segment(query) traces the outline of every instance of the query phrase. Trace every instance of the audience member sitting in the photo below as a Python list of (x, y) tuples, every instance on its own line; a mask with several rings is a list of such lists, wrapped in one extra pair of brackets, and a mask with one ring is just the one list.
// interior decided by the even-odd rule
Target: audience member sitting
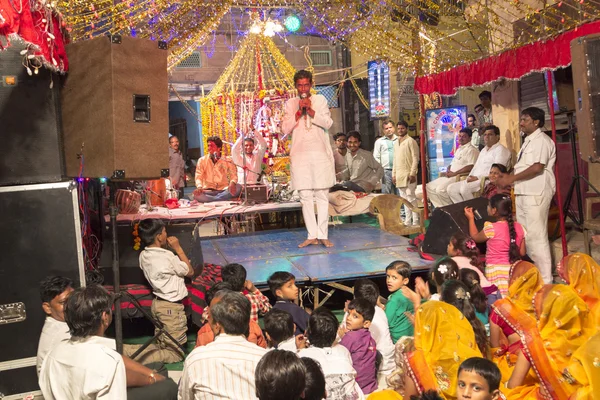
[(295, 284), (295, 278), (293, 274), (285, 271), (279, 271), (272, 274), (268, 279), (268, 285), (272, 294), (276, 297), (274, 308), (283, 310), (291, 314), (296, 328), (295, 335), (302, 335), (306, 330), (309, 317), (308, 313), (294, 302), (298, 297), (299, 291)]
[(333, 313), (322, 306), (313, 311), (310, 317), (307, 330), (307, 337), (311, 347), (305, 348), (305, 342), (299, 342), (299, 357), (308, 357), (313, 359), (321, 365), (325, 376), (327, 392), (327, 399), (334, 400), (355, 399), (362, 398), (363, 394), (359, 386), (355, 380), (356, 372), (352, 365), (352, 359), (350, 353), (344, 346), (335, 343), (339, 324), (337, 319)]
[(583, 253), (577, 253), (566, 256), (557, 266), (557, 270), (560, 276), (567, 284), (573, 288), (586, 303), (590, 309), (590, 315), (600, 329), (600, 265), (590, 256)]
[(498, 127), (491, 125), (486, 127), (483, 133), (486, 146), (481, 151), (474, 166), (466, 180), (450, 184), (447, 188), (447, 192), (453, 203), (457, 203), (475, 198), (472, 194), (480, 190), (480, 179), (488, 175), (492, 164), (501, 164), (509, 167), (511, 155), (510, 151), (500, 143), (500, 131)]
[(242, 149), (242, 135), (240, 135), (232, 147), (231, 151), (233, 162), (237, 168), (237, 182), (240, 184), (256, 184), (259, 180), (262, 171), (263, 159), (268, 146), (261, 133), (255, 133), (250, 136), (245, 136)]
[[(539, 319), (517, 317), (515, 321), (511, 322), (520, 338), (524, 350), (518, 354), (512, 375), (505, 386), (510, 390), (505, 393), (508, 400), (531, 398), (569, 399), (577, 388), (562, 376), (563, 371), (569, 366), (573, 353), (587, 342), (590, 337), (596, 333), (595, 324), (589, 317), (589, 310), (586, 304), (571, 287), (564, 285), (557, 285), (547, 284), (534, 297), (535, 314)], [(535, 383), (528, 382), (526, 378), (531, 370), (539, 380)]]
[[(189, 295), (183, 278), (194, 276), (194, 269), (176, 237), (168, 237), (164, 223), (159, 219), (144, 219), (139, 224), (139, 230), (144, 249), (139, 255), (140, 266), (146, 278), (152, 287), (154, 297), (151, 308), (152, 316), (157, 319), (164, 325), (165, 331), (171, 335), (180, 345), (185, 346), (187, 342), (187, 319), (182, 301)], [(151, 344), (135, 358), (142, 363), (157, 362), (163, 362), (170, 363), (182, 361), (185, 355), (180, 347), (165, 335), (161, 334), (156, 341), (156, 344)], [(140, 346), (132, 346), (125, 355), (132, 355), (132, 351)], [(155, 328), (155, 335), (160, 331)], [(174, 249), (176, 256), (170, 249)]]
[(478, 318), (486, 328), (486, 332), (489, 332), (489, 309), (486, 294), (480, 285), (478, 273), (470, 269), (463, 269), (459, 271), (460, 275), (460, 281), (467, 287), (471, 302), (475, 310), (475, 313)]
[(256, 368), (255, 374), (256, 388), (256, 395), (259, 400), (299, 400), (304, 398), (303, 395), (306, 385), (306, 367), (299, 357), (295, 353), (288, 351), (275, 349), (267, 353), (259, 362)]
[(484, 275), (483, 266), (480, 257), (480, 252), (474, 240), (469, 236), (464, 235), (461, 231), (452, 236), (448, 245), (447, 254), (457, 263), (459, 270), (468, 269), (476, 272), (479, 278), (480, 285), (486, 294), (488, 304), (492, 304), (501, 297), (498, 287), (490, 282)]
[(475, 313), (475, 308), (471, 302), (468, 290), (465, 284), (457, 280), (449, 280), (444, 283), (441, 294), (441, 301), (445, 302), (454, 306), (462, 313), (472, 326), (477, 344), (477, 345), (483, 356), (488, 356), (489, 352), (489, 348), (486, 331), (484, 325), (477, 317)]
[[(382, 359), (379, 365), (378, 374), (378, 388), (388, 387), (385, 378), (395, 369), (394, 354), (394, 346), (391, 337), (387, 317), (383, 308), (378, 305), (380, 293), (379, 288), (373, 281), (365, 278), (360, 278), (355, 281), (353, 289), (354, 299), (364, 299), (374, 306), (374, 315), (368, 330), (376, 343), (377, 352), (381, 355)], [(345, 324), (348, 313), (346, 312), (342, 323)]]
[[(426, 282), (420, 277), (415, 278), (415, 289), (422, 299), (427, 300), (440, 301), (441, 292), (443, 284), (448, 280), (455, 280), (459, 278), (459, 268), (456, 262), (449, 257), (441, 257), (434, 262), (431, 266), (428, 275), (428, 281)], [(435, 292), (431, 290), (435, 288)]]
[(73, 283), (71, 279), (59, 276), (51, 276), (43, 280), (40, 284), (40, 292), (42, 303), (42, 307), (46, 316), (39, 341), (37, 353), (36, 368), (38, 376), (39, 376), (43, 361), (48, 353), (61, 342), (68, 341), (71, 337), (64, 315), (64, 306), (68, 297), (73, 291)]
[(234, 163), (227, 157), (222, 157), (222, 151), (223, 141), (218, 137), (212, 136), (207, 139), (208, 153), (198, 160), (195, 176), (195, 181), (197, 189), (194, 192), (194, 198), (199, 202), (225, 201), (239, 196), (241, 192), (241, 185), (237, 185), (237, 169)]
[(322, 400), (327, 397), (325, 377), (319, 363), (311, 358), (304, 357), (300, 359), (305, 366), (306, 370), (305, 388), (303, 400)]
[(396, 358), (397, 368), (388, 379), (388, 384), (406, 398), (431, 390), (438, 391), (445, 399), (456, 399), (458, 370), (461, 362), (471, 357), (481, 357), (481, 353), (478, 348), (472, 326), (462, 313), (455, 307), (442, 301), (431, 301), (423, 304), (415, 315), (415, 333), (414, 338), (404, 338), (396, 344)]
[[(257, 322), (251, 319), (249, 323), (247, 332), (245, 334), (248, 341), (255, 344), (260, 347), (265, 348), (267, 347), (267, 343), (264, 337), (261, 329)], [(209, 323), (205, 323), (199, 330), (197, 334), (197, 338), (195, 347), (204, 346), (214, 341), (214, 333)], [(208, 289), (206, 296), (207, 304), (210, 304), (218, 292), (224, 290), (233, 290), (231, 284), (227, 282), (218, 282)], [(205, 315), (208, 316), (209, 308), (208, 306), (205, 310)]]
[(458, 372), (457, 395), (457, 400), (471, 399), (484, 400), (495, 400), (500, 399), (500, 388), (501, 376), (500, 371), (496, 365), (488, 359), (476, 357), (472, 357), (464, 361), (460, 366)]
[(600, 358), (600, 333), (596, 333), (585, 343), (576, 350), (571, 359), (570, 364), (562, 371), (563, 379), (576, 389), (576, 392), (572, 395), (571, 399), (598, 399), (600, 395), (600, 367), (598, 367)]
[(348, 349), (351, 355), (353, 367), (357, 372), (356, 380), (364, 394), (368, 394), (376, 390), (378, 386), (377, 381), (377, 365), (376, 367), (377, 355), (376, 343), (370, 333), (369, 329), (375, 313), (375, 306), (365, 299), (353, 299), (348, 306), (348, 314), (345, 325), (340, 327), (338, 334), (341, 338), (340, 344)]
[[(64, 308), (64, 319), (69, 329), (71, 338), (56, 344), (45, 357), (40, 371), (39, 384), (44, 398), (48, 400), (64, 400), (77, 398), (130, 399), (176, 399), (177, 385), (170, 379), (166, 377), (166, 368), (160, 374), (117, 353), (115, 340), (104, 337), (104, 333), (111, 323), (113, 302), (112, 296), (102, 286), (91, 285), (83, 288), (79, 288), (68, 294)], [(43, 281), (43, 289), (60, 282), (58, 278)], [(56, 307), (55, 312), (60, 312)]]
[(233, 263), (224, 266), (221, 271), (223, 281), (231, 284), (232, 290), (241, 292), (251, 302), (251, 320), (257, 322), (259, 315), (262, 316), (271, 310), (271, 305), (268, 298), (262, 294), (262, 292), (256, 288), (252, 282), (246, 279), (247, 273), (246, 269), (241, 264)]
[(411, 265), (403, 261), (395, 261), (386, 267), (386, 281), (387, 287), (391, 294), (388, 299), (385, 309), (385, 313), (387, 317), (391, 336), (394, 343), (402, 336), (413, 336), (413, 325), (408, 315), (414, 313), (420, 302), (419, 296), (407, 287), (412, 271)]
[(503, 297), (507, 296), (510, 266), (526, 254), (525, 233), (524, 228), (517, 222), (513, 222), (512, 201), (510, 196), (498, 194), (489, 199), (488, 212), (489, 217), (496, 218), (496, 222), (485, 221), (483, 230), (479, 232), (475, 223), (473, 209), (465, 206), (465, 215), (469, 222), (469, 232), (475, 241), (481, 243), (486, 242), (486, 269), (485, 274), (491, 284), (496, 285)]
[(488, 178), (489, 180), (486, 184), (481, 195), (483, 197), (489, 199), (496, 194), (504, 194), (511, 195), (511, 186), (498, 186), (497, 181), (498, 177), (502, 174), (507, 174), (507, 169), (504, 165), (500, 164), (492, 164), (489, 174)]
[(520, 338), (516, 332), (512, 321), (517, 321), (521, 318), (530, 318), (535, 319), (535, 312), (533, 304), (534, 297), (544, 284), (541, 274), (535, 265), (524, 261), (516, 262), (511, 268), (508, 295), (492, 304), (489, 317), (490, 323), (490, 344), (492, 348), (493, 361), (497, 364), (501, 371), (504, 383), (509, 379), (513, 371), (517, 358), (517, 354), (521, 351)]
[(341, 181), (329, 190), (331, 191), (342, 190), (351, 190), (355, 192), (363, 192), (370, 193), (382, 179), (384, 171), (381, 165), (376, 161), (371, 152), (360, 148), (361, 142), (360, 132), (352, 131), (347, 134), (347, 146), (350, 152), (346, 152), (345, 157), (347, 168), (347, 172), (341, 174)]
[(264, 318), (264, 331), (268, 344), (268, 348), (273, 349), (285, 350), (297, 353), (296, 337), (294, 336), (295, 328), (291, 314), (285, 311), (275, 308), (267, 313)]
[(451, 184), (456, 182), (458, 175), (470, 173), (479, 155), (479, 150), (471, 144), (472, 131), (468, 128), (464, 128), (460, 130), (458, 137), (460, 146), (455, 153), (453, 160), (446, 172), (440, 173), (438, 178), (426, 184), (427, 194), (429, 199), (435, 207), (442, 207), (453, 203), (447, 192), (447, 187)]
[(256, 400), (255, 372), (257, 364), (267, 351), (247, 341), (245, 337), (250, 321), (250, 302), (240, 293), (227, 290), (220, 290), (211, 301), (208, 313), (208, 321), (216, 339), (205, 346), (197, 347), (192, 351), (185, 361), (182, 375), (179, 386), (179, 400), (189, 400), (209, 397), (223, 399)]

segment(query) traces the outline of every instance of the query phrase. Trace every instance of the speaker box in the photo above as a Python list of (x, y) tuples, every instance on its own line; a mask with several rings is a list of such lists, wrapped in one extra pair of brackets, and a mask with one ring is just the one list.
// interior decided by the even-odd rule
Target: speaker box
[(70, 68), (62, 94), (62, 108), (66, 170), (67, 176), (79, 176), (81, 167), (83, 177), (108, 177), (116, 180), (153, 179), (168, 175), (169, 158), (168, 147), (168, 85), (166, 45), (162, 42), (116, 35), (111, 37), (106, 36), (67, 45)]
[(39, 282), (46, 277), (58, 275), (72, 279), (76, 288), (85, 283), (85, 277), (77, 187), (70, 182), (0, 187), (0, 219), (5, 227), (0, 234), (0, 243), (2, 250), (0, 261), (0, 341), (2, 349), (0, 353), (0, 394), (1, 398), (25, 398), (25, 394), (39, 390), (35, 367), (38, 342), (45, 318), (39, 293)]
[(469, 237), (469, 228), (468, 221), (464, 214), (464, 207), (472, 207), (476, 217), (475, 220), (478, 230), (483, 229), (484, 222), (488, 220), (487, 207), (489, 200), (482, 197), (438, 208), (433, 211), (430, 219), (430, 223), (421, 247), (423, 252), (438, 255), (443, 255), (447, 254), (447, 247), (451, 237), (459, 231)]
[(60, 81), (59, 76), (44, 68), (39, 69), (36, 74), (29, 75), (23, 64), (23, 56), (19, 53), (23, 48), (15, 44), (4, 50), (0, 56), (0, 141), (0, 185), (23, 184), (53, 182), (61, 180), (64, 175), (64, 167), (61, 138), (59, 96)]
[(581, 158), (586, 161), (600, 161), (600, 37), (600, 33), (574, 39), (571, 43), (572, 69), (575, 99), (575, 106), (580, 146), (579, 146)]

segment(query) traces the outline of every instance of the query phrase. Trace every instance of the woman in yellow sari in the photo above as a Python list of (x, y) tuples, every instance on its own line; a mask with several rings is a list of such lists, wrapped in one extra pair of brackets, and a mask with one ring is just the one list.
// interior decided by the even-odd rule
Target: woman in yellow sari
[[(516, 263), (511, 267), (508, 293), (507, 297), (497, 301), (491, 306), (490, 321), (490, 338), (493, 360), (501, 370), (502, 382), (506, 382), (510, 378), (520, 350), (520, 338), (510, 321), (519, 320), (519, 315), (523, 314), (522, 318), (530, 317), (533, 321), (535, 317), (533, 299), (535, 295), (542, 287), (544, 283), (540, 273), (536, 266), (528, 262), (521, 261)], [(536, 380), (535, 376), (531, 374), (532, 382)]]
[[(505, 393), (508, 399), (542, 399), (565, 400), (576, 390), (576, 386), (568, 383), (562, 376), (562, 371), (568, 366), (575, 351), (584, 344), (595, 331), (593, 324), (589, 319), (589, 310), (585, 303), (572, 288), (565, 285), (545, 285), (537, 294), (534, 299), (534, 304), (537, 322), (525, 314), (521, 314), (518, 319), (511, 321), (520, 338), (523, 345), (512, 374), (506, 385), (508, 389)], [(534, 371), (538, 379), (538, 384), (525, 384), (525, 379), (530, 369)]]
[(481, 357), (481, 353), (478, 348), (473, 330), (469, 322), (458, 309), (451, 305), (440, 301), (430, 301), (422, 305), (415, 314), (415, 338), (402, 338), (396, 345), (396, 363), (398, 368), (388, 377), (388, 384), (396, 391), (386, 391), (373, 393), (368, 399), (373, 400), (409, 399), (413, 395), (419, 395), (424, 392), (432, 390), (437, 391), (445, 400), (456, 399), (457, 375), (460, 364), (465, 360), (471, 357)]
[(582, 346), (574, 353), (570, 364), (563, 372), (563, 377), (571, 384), (577, 387), (576, 391), (570, 398), (570, 400), (589, 400), (600, 399), (600, 333), (596, 333)]
[(600, 328), (600, 267), (596, 261), (587, 254), (578, 253), (567, 256), (560, 262), (557, 269), (562, 279), (577, 292), (578, 295), (585, 301), (589, 308), (591, 318), (596, 322), (596, 326)]

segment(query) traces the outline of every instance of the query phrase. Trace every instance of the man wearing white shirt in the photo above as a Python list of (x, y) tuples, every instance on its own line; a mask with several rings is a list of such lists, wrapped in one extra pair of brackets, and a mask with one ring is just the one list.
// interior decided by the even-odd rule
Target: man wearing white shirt
[(553, 170), (556, 160), (556, 148), (553, 140), (540, 129), (544, 125), (545, 117), (544, 111), (535, 107), (525, 108), (521, 113), (520, 124), (521, 130), (526, 136), (517, 158), (515, 166), (514, 175), (504, 175), (498, 178), (497, 185), (509, 185), (514, 183), (514, 189), (516, 198), (517, 220), (527, 230), (526, 243), (528, 254), (534, 261), (535, 265), (539, 268), (545, 283), (553, 283), (552, 262), (547, 230), (549, 207), (556, 190), (556, 182)]
[(428, 197), (435, 207), (442, 207), (453, 203), (447, 192), (447, 188), (450, 184), (455, 183), (459, 174), (469, 173), (472, 169), (479, 155), (479, 150), (471, 143), (472, 131), (468, 128), (464, 128), (460, 130), (458, 137), (460, 146), (455, 153), (453, 160), (446, 172), (440, 173), (440, 177), (430, 182), (426, 186)]
[(450, 184), (446, 189), (453, 203), (457, 203), (475, 198), (472, 194), (480, 189), (480, 180), (488, 175), (492, 164), (501, 164), (510, 169), (510, 162), (511, 152), (499, 142), (500, 138), (500, 129), (494, 125), (490, 125), (485, 128), (484, 135), (485, 146), (481, 151), (474, 166), (466, 180)]
[(115, 350), (115, 341), (102, 336), (112, 321), (112, 297), (102, 286), (92, 285), (85, 288), (79, 288), (69, 295), (65, 308), (65, 319), (72, 334), (71, 340), (59, 343), (46, 357), (41, 367), (39, 382), (44, 398), (50, 400), (94, 398), (122, 400), (127, 398), (126, 383), (126, 372), (122, 357)]
[(392, 172), (394, 153), (394, 146), (397, 139), (394, 121), (388, 119), (383, 121), (382, 127), (383, 127), (384, 136), (375, 141), (373, 155), (376, 161), (381, 165), (384, 170), (384, 175), (382, 181), (382, 185), (381, 189), (383, 194), (396, 194), (396, 188), (392, 180)]
[(255, 377), (255, 370), (258, 363), (266, 352), (263, 348), (247, 341), (245, 335), (248, 329), (251, 306), (249, 300), (240, 293), (227, 290), (222, 290), (217, 293), (211, 302), (208, 313), (208, 322), (215, 336), (215, 340), (205, 346), (196, 347), (186, 359), (179, 387), (178, 400), (199, 400), (203, 399), (220, 400), (256, 400)]
[[(267, 149), (267, 144), (261, 133), (256, 133), (252, 136), (245, 136), (242, 149), (242, 135), (240, 135), (232, 148), (232, 159), (237, 168), (238, 174), (238, 184), (253, 184), (257, 183), (262, 172), (262, 165), (264, 156)], [(246, 171), (246, 175), (244, 178), (244, 171)]]

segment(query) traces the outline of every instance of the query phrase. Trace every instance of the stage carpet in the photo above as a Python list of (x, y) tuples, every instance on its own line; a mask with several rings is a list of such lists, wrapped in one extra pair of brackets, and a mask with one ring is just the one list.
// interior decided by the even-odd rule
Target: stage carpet
[(224, 265), (231, 263), (241, 263), (248, 272), (248, 278), (259, 288), (266, 288), (269, 275), (276, 271), (288, 271), (295, 275), (298, 283), (317, 283), (336, 282), (364, 277), (384, 276), (386, 266), (393, 261), (398, 260), (406, 261), (417, 271), (424, 271), (431, 262), (420, 258), (417, 252), (409, 251), (410, 246), (407, 238), (385, 232), (375, 227), (359, 223), (353, 223), (329, 227), (329, 239), (334, 243), (334, 247), (328, 249), (321, 245), (314, 245), (300, 249), (296, 246), (306, 238), (306, 229), (300, 229), (267, 231), (228, 237), (202, 240), (202, 250), (205, 263)]

